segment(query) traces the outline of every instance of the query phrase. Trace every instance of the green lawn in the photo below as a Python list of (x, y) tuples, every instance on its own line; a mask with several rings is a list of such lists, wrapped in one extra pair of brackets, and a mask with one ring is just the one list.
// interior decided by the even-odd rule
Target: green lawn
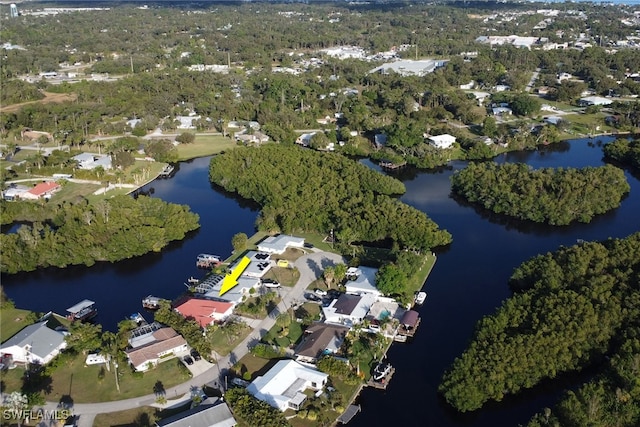
[(276, 323), (263, 338), (262, 341), (271, 345), (277, 345), (280, 347), (286, 348), (298, 342), (302, 336), (303, 333), (301, 324), (294, 320), (286, 328), (286, 335), (282, 335), (281, 331), (283, 330)]
[(292, 268), (272, 267), (264, 276), (264, 278), (273, 279), (277, 281), (284, 286), (292, 287), (296, 284), (300, 276), (299, 270)]
[(29, 310), (18, 309), (7, 305), (2, 307), (0, 310), (0, 341), (3, 342), (9, 339), (19, 331), (31, 323), (26, 319), (30, 312)]
[[(126, 365), (122, 365), (118, 368), (120, 392), (116, 389), (115, 374), (112, 366), (110, 371), (103, 370), (105, 365), (98, 365), (84, 366), (86, 356), (80, 354), (76, 356), (61, 355), (63, 358), (58, 367), (53, 370), (50, 383), (49, 391), (44, 393), (44, 397), (48, 401), (58, 402), (64, 396), (70, 396), (74, 403), (104, 402), (125, 399), (154, 393), (154, 384), (160, 381), (165, 389), (186, 381), (191, 375), (181, 361), (177, 358), (168, 359), (155, 368), (139, 376), (134, 376), (130, 367)], [(1, 374), (6, 393), (21, 389), (24, 368), (17, 368)]]
[(208, 334), (213, 350), (221, 356), (225, 356), (228, 354), (251, 333), (251, 328), (247, 325), (243, 323), (243, 327), (239, 329), (236, 335), (226, 333), (223, 325), (212, 333)]
[(198, 157), (208, 156), (232, 149), (238, 147), (235, 141), (229, 138), (218, 135), (196, 135), (195, 142), (190, 144), (181, 144), (177, 146), (180, 161)]
[(249, 378), (254, 379), (258, 376), (262, 375), (268, 371), (278, 360), (276, 359), (266, 359), (257, 357), (250, 353), (248, 353), (239, 360), (232, 368), (233, 373), (238, 377), (243, 378)]
[(144, 407), (104, 414), (99, 414), (94, 418), (93, 427), (109, 427), (113, 426), (126, 427), (137, 427), (154, 426), (156, 421), (163, 419), (189, 409), (190, 402), (183, 406), (176, 408), (161, 410), (151, 407)]
[(408, 282), (407, 291), (405, 297), (407, 301), (412, 301), (415, 293), (422, 289), (430, 273), (434, 266), (436, 261), (436, 256), (432, 253), (428, 253), (424, 258), (422, 265), (416, 274), (408, 278)]

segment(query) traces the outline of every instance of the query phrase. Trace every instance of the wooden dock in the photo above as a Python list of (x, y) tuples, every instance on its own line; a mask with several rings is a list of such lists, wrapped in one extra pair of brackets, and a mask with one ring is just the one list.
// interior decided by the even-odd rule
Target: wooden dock
[(344, 412), (338, 417), (337, 421), (342, 424), (347, 424), (357, 413), (361, 411), (361, 406), (359, 405), (353, 405), (353, 404), (348, 406)]
[(390, 372), (383, 378), (379, 381), (377, 381), (373, 380), (373, 377), (369, 379), (368, 383), (367, 381), (367, 386), (373, 387), (373, 388), (385, 390), (394, 373), (395, 373), (395, 368), (391, 368)]
[(407, 162), (405, 161), (404, 161), (400, 163), (395, 163), (387, 160), (383, 160), (379, 162), (379, 166), (383, 169), (388, 170), (395, 170), (400, 169), (406, 166)]

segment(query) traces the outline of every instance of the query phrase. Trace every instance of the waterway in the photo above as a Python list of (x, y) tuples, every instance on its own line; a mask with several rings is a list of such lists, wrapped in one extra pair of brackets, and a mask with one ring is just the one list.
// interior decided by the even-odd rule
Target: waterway
[[(443, 372), (464, 349), (479, 317), (494, 311), (510, 294), (507, 281), (514, 268), (531, 256), (574, 244), (577, 239), (594, 240), (626, 236), (640, 229), (637, 214), (640, 210), (640, 180), (626, 172), (632, 190), (619, 209), (597, 218), (589, 224), (577, 224), (565, 227), (550, 227), (509, 220), (480, 211), (450, 196), (450, 175), (465, 166), (465, 162), (456, 161), (437, 171), (424, 172), (406, 169), (397, 176), (404, 181), (408, 191), (400, 199), (425, 212), (441, 226), (452, 233), (454, 242), (438, 252), (438, 261), (425, 286), (428, 296), (426, 303), (418, 309), (423, 321), (413, 342), (393, 344), (387, 357), (397, 370), (386, 391), (365, 389), (358, 400), (364, 410), (348, 424), (354, 427), (378, 425), (481, 426), (514, 426), (525, 423), (537, 411), (554, 403), (564, 388), (577, 386), (579, 379), (567, 377), (560, 383), (551, 383), (471, 414), (461, 415), (450, 409), (438, 396), (436, 390)], [(62, 312), (82, 298), (95, 300), (100, 311), (98, 319), (106, 329), (114, 330), (118, 321), (139, 310), (141, 299), (149, 294), (171, 298), (183, 291), (186, 278), (203, 276), (195, 267), (195, 256), (202, 251), (227, 256), (231, 250), (231, 237), (238, 232), (252, 233), (258, 212), (256, 206), (219, 191), (208, 182), (208, 157), (182, 163), (174, 178), (154, 181), (141, 190), (167, 201), (189, 205), (201, 218), (202, 227), (183, 241), (172, 245), (163, 252), (117, 263), (38, 272), (2, 278), (7, 295), (19, 306), (39, 311)], [(612, 140), (603, 138), (575, 140), (539, 150), (501, 155), (496, 162), (525, 162), (535, 168), (599, 166), (603, 164), (600, 143)]]

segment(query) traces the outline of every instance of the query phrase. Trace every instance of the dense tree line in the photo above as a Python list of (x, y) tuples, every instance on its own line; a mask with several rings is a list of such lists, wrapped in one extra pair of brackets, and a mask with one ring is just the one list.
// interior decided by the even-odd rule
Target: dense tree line
[(391, 239), (401, 247), (417, 248), (422, 250), (449, 243), (452, 239), (449, 233), (441, 229), (423, 213), (391, 197), (405, 191), (403, 184), (398, 180), (381, 174), (339, 155), (322, 153), (296, 147), (271, 144), (258, 148), (240, 148), (212, 158), (210, 166), (210, 180), (216, 184), (245, 198), (254, 200), (263, 207), (257, 222), (258, 228), (267, 231), (328, 233), (332, 229), (338, 232), (349, 228), (354, 236), (353, 241), (380, 241)]
[(635, 168), (640, 170), (640, 140), (617, 139), (617, 140), (604, 146), (603, 150), (606, 157), (614, 160), (623, 164), (628, 164)]
[[(519, 266), (509, 280), (515, 294), (505, 301), (497, 312), (480, 320), (469, 346), (444, 375), (439, 390), (453, 407), (461, 411), (471, 411), (479, 408), (488, 400), (501, 401), (505, 396), (533, 386), (545, 379), (551, 379), (564, 372), (579, 370), (601, 360), (611, 350), (616, 350), (625, 339), (636, 340), (640, 318), (640, 293), (638, 289), (640, 265), (640, 232), (623, 239), (612, 239), (601, 242), (587, 242), (535, 257)], [(638, 370), (637, 341), (621, 347), (621, 366), (634, 360), (634, 373)], [(626, 371), (623, 377), (616, 380), (623, 395), (638, 390), (637, 375)], [(620, 403), (631, 400), (632, 396), (621, 398)], [(611, 391), (611, 385), (602, 384), (603, 388)], [(591, 425), (578, 423), (566, 425)]]
[(0, 269), (3, 273), (14, 273), (52, 266), (59, 267), (82, 264), (89, 266), (99, 261), (116, 261), (163, 249), (169, 242), (183, 239), (186, 233), (198, 228), (199, 216), (191, 212), (187, 206), (167, 203), (161, 200), (142, 196), (136, 199), (122, 195), (90, 204), (86, 202), (59, 205), (24, 202), (2, 202), (2, 224), (10, 224), (15, 221), (25, 221), (31, 224), (22, 224), (15, 233), (1, 235), (2, 258)]
[[(563, 399), (553, 410), (546, 408), (529, 422), (528, 427), (556, 426), (579, 427), (585, 426), (602, 427), (616, 426), (623, 427), (634, 427), (640, 425), (640, 384), (638, 380), (640, 373), (640, 341), (636, 338), (629, 338), (623, 342), (618, 351), (607, 362), (604, 372), (600, 375), (575, 391), (567, 392)], [(630, 336), (637, 336), (637, 329), (624, 334)]]
[(559, 169), (547, 168), (532, 170), (525, 164), (505, 164), (501, 165), (491, 162), (471, 163), (465, 168), (452, 176), (452, 191), (468, 200), (496, 213), (508, 215), (520, 219), (547, 223), (553, 225), (565, 225), (575, 221), (588, 223), (596, 215), (604, 213), (619, 206), (624, 195), (629, 192), (630, 187), (622, 170), (613, 166)]

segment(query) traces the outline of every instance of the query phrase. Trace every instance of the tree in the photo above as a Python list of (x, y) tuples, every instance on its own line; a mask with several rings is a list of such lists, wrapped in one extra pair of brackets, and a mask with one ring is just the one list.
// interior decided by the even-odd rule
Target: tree
[(519, 94), (514, 97), (511, 103), (511, 107), (514, 113), (521, 116), (527, 116), (532, 114), (540, 110), (540, 101), (526, 93), (522, 93), (524, 94)]
[(17, 422), (19, 427), (21, 426), (21, 422), (24, 417), (23, 411), (27, 410), (28, 404), (28, 400), (27, 396), (18, 391), (15, 391), (5, 397), (5, 404), (10, 412), (11, 418), (15, 418)]
[(176, 136), (175, 140), (180, 143), (185, 144), (190, 144), (194, 142), (195, 140), (195, 134), (188, 132), (184, 132)]
[(248, 236), (244, 233), (236, 233), (232, 238), (232, 245), (234, 249), (234, 252), (240, 252), (244, 251), (247, 247), (248, 243)]
[(376, 285), (378, 289), (386, 295), (389, 296), (401, 294), (406, 288), (408, 279), (404, 271), (399, 268), (394, 264), (384, 264), (378, 271), (376, 275)]
[(68, 347), (84, 354), (90, 351), (100, 348), (102, 343), (102, 325), (87, 323), (77, 321), (72, 323), (70, 329), (70, 334), (64, 337)]
[(483, 135), (490, 137), (493, 137), (497, 135), (498, 129), (496, 123), (496, 121), (494, 117), (489, 116), (484, 119), (483, 123), (482, 130)]

